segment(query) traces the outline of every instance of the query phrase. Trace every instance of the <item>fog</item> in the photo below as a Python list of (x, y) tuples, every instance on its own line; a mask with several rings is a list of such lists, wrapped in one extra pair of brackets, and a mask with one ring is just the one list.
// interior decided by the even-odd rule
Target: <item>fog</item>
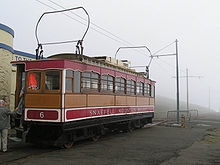
[[(119, 47), (126, 46), (147, 46), (153, 53), (172, 43), (170, 46), (157, 53), (159, 54), (176, 53), (174, 41), (178, 39), (178, 47), (180, 72), (180, 100), (186, 101), (186, 67), (189, 71), (189, 102), (193, 104), (197, 104), (208, 107), (210, 103), (210, 108), (216, 111), (220, 111), (220, 89), (219, 85), (220, 79), (219, 73), (220, 69), (219, 63), (220, 59), (220, 50), (218, 46), (220, 42), (220, 21), (217, 20), (220, 13), (219, 7), (220, 3), (218, 0), (186, 0), (182, 1), (176, 0), (140, 0), (136, 1), (116, 0), (105, 1), (99, 0), (71, 0), (64, 0), (60, 1), (56, 0), (21, 0), (17, 1), (11, 0), (1, 1), (0, 12), (0, 23), (4, 24), (12, 28), (15, 32), (14, 45), (14, 49), (34, 54), (37, 46), (35, 35), (35, 26), (39, 18), (44, 12), (62, 8), (54, 4), (54, 2), (66, 8), (82, 6), (88, 11), (92, 24), (84, 40), (84, 55), (93, 56), (105, 55), (114, 57), (116, 51)], [(44, 17), (39, 25), (39, 37), (41, 42), (45, 42), (65, 40), (77, 40), (81, 38), (86, 28), (87, 21), (83, 20), (88, 18), (81, 10), (73, 12), (81, 17), (68, 13), (69, 17), (63, 14)], [(150, 78), (156, 81), (156, 94), (174, 99), (176, 98), (176, 83), (175, 56), (154, 58), (150, 66)], [(122, 50), (117, 54), (117, 58), (131, 60), (131, 66), (146, 66), (149, 62), (149, 53), (144, 49), (132, 50)], [(60, 52), (75, 52), (75, 43), (63, 45), (44, 47), (44, 57)], [(146, 68), (137, 68), (138, 71), (144, 71)]]

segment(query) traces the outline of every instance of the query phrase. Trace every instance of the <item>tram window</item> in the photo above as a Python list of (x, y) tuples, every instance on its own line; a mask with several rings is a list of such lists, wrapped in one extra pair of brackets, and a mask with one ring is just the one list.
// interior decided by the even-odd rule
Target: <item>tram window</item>
[(130, 94), (131, 90), (131, 80), (127, 80), (127, 83), (126, 90), (127, 88), (126, 93), (129, 94)]
[(127, 94), (135, 94), (135, 81), (133, 80), (127, 80), (127, 88), (126, 92), (127, 90)]
[(41, 72), (30, 72), (28, 76), (28, 89), (33, 90), (39, 90), (41, 86)]
[(91, 75), (91, 88), (94, 89), (98, 89), (99, 75), (99, 74), (92, 72)]
[(137, 94), (142, 95), (143, 95), (143, 83), (141, 82), (137, 82), (137, 87), (136, 91), (137, 89)]
[(132, 80), (131, 83), (131, 93), (134, 94), (135, 94), (135, 81)]
[(74, 93), (80, 93), (80, 88), (81, 76), (81, 72), (77, 71), (74, 71)]
[(98, 73), (90, 72), (83, 72), (82, 83), (82, 87), (86, 89), (98, 89), (99, 83), (99, 75)]
[(116, 92), (120, 92), (124, 93), (125, 91), (125, 79), (120, 77), (117, 77), (115, 80), (115, 90)]
[(150, 96), (150, 84), (144, 84), (144, 95), (146, 96)]
[(73, 80), (73, 71), (71, 70), (66, 70), (66, 91), (68, 91), (72, 92)]
[(102, 91), (103, 90), (107, 90), (107, 86), (108, 82), (107, 84), (108, 76), (106, 75), (102, 75), (101, 86)]
[(113, 91), (113, 77), (112, 76), (108, 76), (108, 90)]
[(90, 72), (83, 72), (82, 77), (82, 87), (85, 88), (90, 89)]
[(60, 88), (60, 72), (58, 71), (47, 71), (45, 74), (45, 89), (50, 90), (59, 90)]
[(151, 97), (155, 97), (155, 88), (152, 84), (151, 87)]
[(101, 82), (101, 89), (104, 90), (113, 91), (113, 84), (114, 80), (113, 76), (107, 75), (102, 75)]

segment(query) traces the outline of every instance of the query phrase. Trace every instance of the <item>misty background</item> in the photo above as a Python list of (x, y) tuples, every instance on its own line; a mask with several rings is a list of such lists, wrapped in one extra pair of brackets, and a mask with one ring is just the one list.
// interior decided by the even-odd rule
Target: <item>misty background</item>
[[(114, 57), (117, 49), (124, 46), (146, 46), (154, 53), (170, 44), (167, 48), (162, 50), (157, 54), (176, 53), (174, 41), (178, 40), (179, 65), (180, 67), (179, 73), (181, 77), (186, 76), (186, 67), (189, 71), (189, 102), (192, 104), (210, 108), (216, 111), (220, 111), (220, 88), (219, 84), (220, 80), (219, 71), (220, 51), (219, 47), (220, 39), (220, 22), (218, 19), (220, 12), (219, 7), (220, 1), (216, 0), (186, 0), (182, 1), (176, 0), (140, 0), (136, 1), (116, 0), (105, 1), (99, 0), (64, 0), (60, 1), (56, 0), (9, 0), (1, 2), (0, 11), (0, 23), (4, 24), (12, 28), (15, 32), (14, 45), (14, 49), (28, 52), (34, 54), (37, 47), (37, 43), (35, 37), (35, 27), (38, 20), (43, 13), (47, 11), (60, 10), (64, 8), (70, 8), (82, 6), (86, 9), (89, 14), (92, 23), (83, 43), (84, 49), (84, 54), (88, 56), (107, 56)], [(80, 40), (86, 28), (87, 20), (86, 14), (82, 10), (78, 10), (73, 13), (66, 13), (69, 17), (62, 14), (56, 14), (45, 16), (39, 24), (39, 38), (42, 43), (54, 41), (75, 40)], [(175, 57), (161, 57), (159, 58), (154, 58), (150, 66), (150, 78), (156, 81), (156, 96), (158, 101), (162, 98), (166, 99), (173, 106), (167, 107), (171, 110), (175, 109), (176, 103), (176, 79), (175, 61)], [(146, 66), (149, 62), (149, 53), (144, 49), (126, 50), (118, 51), (117, 58), (131, 60), (131, 66)], [(75, 52), (75, 43), (69, 44), (44, 47), (44, 57), (63, 52)], [(186, 109), (186, 79), (180, 77), (180, 91), (181, 109)], [(145, 71), (145, 67), (141, 68), (136, 68), (137, 71)]]

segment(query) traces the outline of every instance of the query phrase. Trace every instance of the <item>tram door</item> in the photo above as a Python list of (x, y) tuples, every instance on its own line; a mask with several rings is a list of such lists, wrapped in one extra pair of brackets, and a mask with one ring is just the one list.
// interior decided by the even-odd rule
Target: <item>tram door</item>
[[(19, 127), (20, 126), (20, 122), (23, 121), (23, 117), (24, 117), (22, 112), (24, 109), (24, 98), (25, 100), (24, 95), (25, 97), (24, 93), (21, 97), (21, 91), (25, 92), (25, 65), (23, 64), (17, 64), (17, 71), (16, 84), (15, 101), (15, 108), (19, 108), (19, 110), (17, 110), (18, 114), (16, 115), (15, 122), (15, 127)], [(22, 100), (23, 98), (23, 102)]]

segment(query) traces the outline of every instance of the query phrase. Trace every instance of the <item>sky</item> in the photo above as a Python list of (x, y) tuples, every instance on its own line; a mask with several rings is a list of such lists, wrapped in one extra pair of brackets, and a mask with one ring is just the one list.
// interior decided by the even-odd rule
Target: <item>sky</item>
[[(144, 0), (133, 1), (129, 0), (110, 0), (106, 1), (100, 0), (64, 0), (60, 1), (56, 0), (8, 0), (1, 2), (0, 11), (0, 23), (4, 24), (10, 27), (15, 31), (14, 44), (14, 49), (34, 54), (37, 46), (35, 35), (35, 27), (38, 20), (43, 13), (48, 11), (61, 10), (61, 7), (70, 8), (82, 6), (86, 9), (89, 14), (91, 22), (89, 31), (84, 39), (84, 54), (90, 56), (99, 56), (103, 55), (107, 56), (114, 57), (117, 49), (126, 46), (145, 46), (149, 48), (153, 54), (159, 50), (169, 45), (166, 49), (161, 50), (156, 54), (175, 54), (176, 50), (174, 40), (178, 40), (179, 73), (180, 75), (180, 100), (186, 101), (186, 67), (189, 71), (189, 102), (195, 104), (201, 105), (215, 110), (220, 112), (220, 88), (219, 84), (220, 80), (220, 67), (219, 63), (220, 59), (220, 49), (218, 48), (220, 41), (220, 23), (219, 18), (220, 12), (219, 8), (220, 4), (219, 0)], [(87, 22), (87, 15), (81, 10), (76, 10), (71, 13), (47, 15), (43, 17), (39, 25), (38, 34), (41, 43), (68, 40), (80, 40), (86, 28)], [(150, 78), (156, 81), (156, 94), (174, 99), (176, 99), (176, 60), (175, 56), (154, 58), (150, 66)], [(131, 66), (146, 66), (149, 62), (149, 52), (145, 49), (123, 49), (118, 52), (117, 58), (131, 60)], [(44, 46), (44, 56), (47, 57), (54, 54), (64, 52), (75, 52), (75, 43), (71, 44)], [(138, 71), (144, 71), (145, 69), (140, 67), (135, 69)]]

